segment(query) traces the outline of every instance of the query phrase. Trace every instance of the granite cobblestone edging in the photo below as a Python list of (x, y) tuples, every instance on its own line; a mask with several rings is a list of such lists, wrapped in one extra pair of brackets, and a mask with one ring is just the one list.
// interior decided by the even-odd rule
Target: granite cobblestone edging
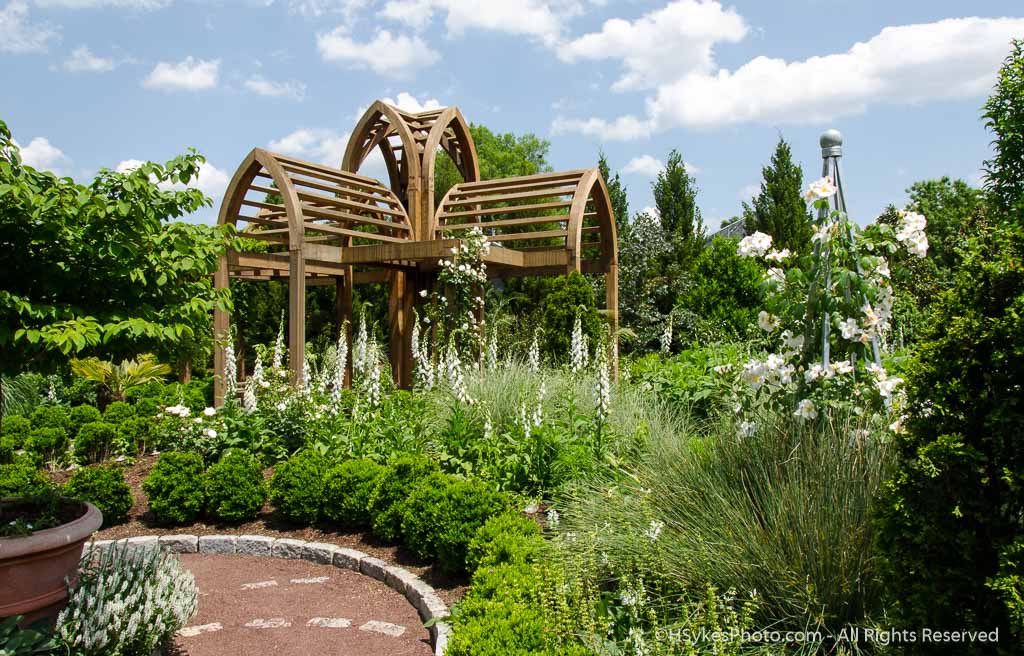
[(178, 534), (176, 535), (142, 536), (112, 540), (98, 540), (87, 543), (86, 549), (102, 549), (112, 544), (124, 543), (136, 546), (158, 545), (161, 549), (173, 553), (192, 553), (222, 555), (250, 555), (302, 560), (318, 564), (328, 564), (374, 578), (400, 594), (416, 609), (423, 622), (437, 620), (429, 629), (433, 645), (435, 656), (444, 656), (451, 633), (451, 626), (442, 620), (450, 615), (449, 609), (432, 587), (412, 572), (354, 549), (323, 543), (255, 535), (204, 535)]

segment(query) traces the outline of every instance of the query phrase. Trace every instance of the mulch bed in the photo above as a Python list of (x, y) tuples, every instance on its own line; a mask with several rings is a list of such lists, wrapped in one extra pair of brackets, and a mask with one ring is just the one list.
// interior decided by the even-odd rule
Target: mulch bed
[[(442, 574), (437, 568), (414, 557), (404, 547), (385, 543), (366, 532), (345, 532), (326, 525), (310, 526), (297, 526), (284, 520), (267, 503), (254, 521), (241, 524), (219, 524), (200, 521), (190, 525), (167, 527), (157, 524), (149, 510), (147, 498), (141, 487), (159, 456), (141, 456), (133, 463), (124, 467), (126, 479), (132, 490), (134, 502), (127, 521), (118, 525), (102, 529), (94, 534), (97, 540), (114, 540), (134, 536), (186, 534), (202, 535), (223, 534), (244, 535), (248, 534), (328, 543), (358, 550), (393, 564), (397, 564), (416, 574), (433, 587), (449, 607), (462, 597), (468, 588), (468, 580)], [(55, 482), (64, 484), (73, 472), (64, 470), (50, 473)], [(271, 470), (267, 469), (264, 474), (269, 478)]]

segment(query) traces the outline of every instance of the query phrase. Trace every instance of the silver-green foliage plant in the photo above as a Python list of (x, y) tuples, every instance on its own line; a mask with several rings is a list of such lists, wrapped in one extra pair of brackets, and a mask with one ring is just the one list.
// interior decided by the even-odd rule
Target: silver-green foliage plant
[(198, 605), (198, 589), (192, 574), (181, 567), (177, 557), (154, 548), (125, 545), (112, 545), (104, 550), (89, 550), (81, 563), (77, 582), (71, 587), (68, 604), (58, 617), (55, 633), (75, 654), (114, 656), (150, 656), (156, 648), (166, 644), (196, 613)]

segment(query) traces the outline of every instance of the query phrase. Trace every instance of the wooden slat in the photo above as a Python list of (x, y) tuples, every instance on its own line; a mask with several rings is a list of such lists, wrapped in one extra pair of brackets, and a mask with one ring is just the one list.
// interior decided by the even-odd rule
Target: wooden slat
[(408, 240), (378, 233), (362, 232), (348, 229), (329, 224), (320, 224), (307, 222), (303, 224), (306, 230), (363, 239), (393, 243), (408, 243)]
[(346, 185), (359, 186), (367, 189), (374, 190), (386, 191), (386, 188), (381, 186), (379, 182), (366, 182), (359, 180), (354, 180), (345, 176), (340, 172), (315, 171), (301, 167), (301, 166), (288, 163), (282, 163), (281, 165), (284, 170), (293, 174), (332, 180), (339, 182)]
[(296, 194), (302, 201), (309, 201), (334, 206), (347, 208), (355, 210), (361, 210), (384, 214), (402, 218), (406, 218), (405, 210), (400, 210), (370, 205), (356, 201), (343, 198), (326, 196), (309, 192), (300, 191), (296, 190)]
[(381, 191), (381, 194), (387, 193), (387, 195), (376, 195), (359, 191), (346, 187), (343, 188), (324, 184), (301, 178), (291, 178), (292, 182), (296, 185), (302, 186), (332, 193), (341, 193), (374, 201), (385, 202), (395, 207), (401, 207), (400, 201), (393, 197), (388, 190)]
[(503, 202), (513, 200), (571, 195), (575, 192), (575, 186), (569, 187), (561, 187), (523, 192), (502, 194), (491, 196), (483, 195), (487, 192), (483, 192), (471, 196), (467, 194), (466, 199), (454, 200), (449, 199), (445, 208), (470, 204), (481, 204)]
[(449, 196), (450, 199), (466, 196), (475, 196), (480, 194), (489, 193), (511, 192), (525, 190), (523, 189), (537, 190), (554, 187), (564, 187), (568, 185), (566, 180), (557, 179), (546, 182), (532, 182), (528, 180), (517, 184), (513, 184), (481, 190), (470, 189), (465, 191), (459, 191), (461, 184), (456, 186)]
[(519, 233), (512, 233), (487, 237), (488, 242), (519, 241), (548, 238), (567, 237), (567, 230), (554, 230), (552, 231), (543, 231)]
[(402, 223), (395, 223), (354, 214), (342, 211), (315, 207), (304, 203), (302, 207), (304, 215), (350, 222), (356, 222), (364, 224), (375, 225), (384, 228), (408, 232), (412, 229), (406, 224)]
[(253, 224), (274, 227), (287, 227), (287, 220), (272, 219), (261, 217), (256, 217), (238, 214), (235, 219)]
[(443, 229), (460, 230), (465, 230), (477, 227), (485, 228), (490, 227), (503, 227), (521, 225), (534, 225), (546, 223), (566, 223), (569, 219), (568, 214), (561, 214), (543, 217), (531, 217), (512, 219), (488, 221), (468, 223), (448, 224), (444, 224), (439, 227)]
[(308, 169), (333, 175), (340, 175), (344, 177), (353, 179), (359, 182), (370, 183), (380, 185), (379, 181), (371, 177), (361, 175), (349, 172), (308, 161), (302, 160), (277, 153), (273, 153), (274, 158), (281, 162), (285, 162), (292, 165), (301, 166)]
[(522, 176), (518, 176), (487, 181), (469, 182), (460, 183), (457, 187), (461, 190), (465, 190), (472, 189), (476, 190), (498, 185), (513, 183), (524, 181), (546, 181), (554, 179), (573, 178), (579, 179), (588, 169), (581, 169), (570, 171), (544, 173)]
[(512, 214), (527, 211), (568, 208), (572, 205), (572, 201), (561, 201), (557, 202), (524, 205), (453, 212), (440, 212), (438, 218), (443, 219), (454, 217), (461, 217), (491, 215), (508, 214)]
[(461, 246), (461, 241), (457, 239), (448, 239), (444, 240), (412, 241), (399, 240), (397, 244), (357, 246), (343, 249), (341, 263), (348, 264), (376, 264), (384, 262), (396, 262), (406, 260), (429, 260), (438, 259), (450, 256), (450, 248)]

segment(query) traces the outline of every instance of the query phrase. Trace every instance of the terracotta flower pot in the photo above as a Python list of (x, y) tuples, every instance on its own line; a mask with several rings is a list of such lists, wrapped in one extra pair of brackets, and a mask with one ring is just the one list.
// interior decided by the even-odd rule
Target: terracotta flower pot
[(23, 615), (23, 625), (48, 616), (54, 617), (66, 602), (68, 592), (66, 580), (76, 574), (85, 542), (102, 524), (102, 513), (90, 503), (84, 502), (85, 512), (71, 522), (52, 528), (39, 531), (24, 537), (0, 538), (0, 617)]

